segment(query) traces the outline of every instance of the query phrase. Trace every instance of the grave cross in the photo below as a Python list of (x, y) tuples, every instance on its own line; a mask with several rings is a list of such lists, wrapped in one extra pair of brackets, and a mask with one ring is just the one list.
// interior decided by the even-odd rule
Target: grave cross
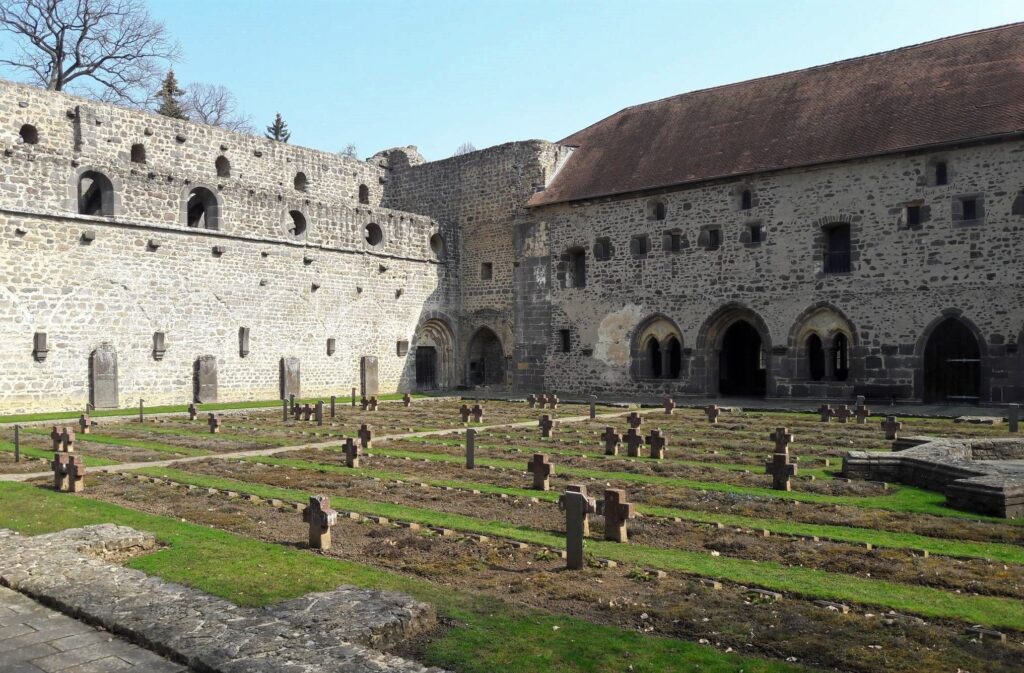
[[(586, 485), (578, 484), (569, 484), (564, 488), (568, 492), (579, 493), (585, 496), (589, 495), (588, 494)], [(582, 521), (582, 526), (583, 534), (585, 537), (590, 535), (589, 521), (589, 517), (585, 515)]]
[(880, 425), (884, 432), (887, 440), (894, 441), (898, 439), (898, 433), (902, 430), (903, 424), (897, 420), (896, 416), (887, 416), (885, 420)]
[(359, 448), (353, 438), (349, 437), (345, 439), (344, 450), (343, 448), (346, 460), (346, 466), (349, 468), (358, 468), (360, 464), (359, 462), (360, 452)]
[(633, 411), (626, 418), (627, 421), (630, 428), (639, 428), (643, 421), (643, 418), (637, 412)]
[(553, 467), (549, 460), (548, 456), (544, 454), (535, 453), (530, 461), (528, 461), (528, 469), (533, 475), (533, 489), (538, 490), (545, 491), (549, 490), (549, 479), (553, 472)]
[(316, 422), (318, 426), (322, 426), (324, 421), (324, 402), (320, 399), (316, 404), (314, 412)]
[(370, 403), (368, 398), (364, 396), (360, 398), (360, 405), (363, 411), (367, 411), (369, 409), (369, 405)]
[(870, 415), (870, 411), (866, 406), (862, 405), (858, 405), (855, 409), (855, 413), (857, 420), (859, 424), (866, 424)]
[(378, 410), (379, 402), (378, 398), (374, 395), (369, 398), (368, 403), (369, 411), (375, 412)]
[(189, 421), (195, 421), (198, 414), (198, 410), (194, 402), (189, 404), (187, 409)]
[(558, 500), (559, 509), (566, 514), (566, 567), (570, 570), (578, 570), (584, 567), (584, 553), (583, 544), (585, 535), (584, 530), (584, 522), (588, 514), (596, 511), (595, 501), (584, 493), (567, 490)]
[(219, 416), (213, 413), (209, 413), (208, 417), (208, 421), (209, 429), (210, 433), (219, 433), (221, 429), (221, 420)]
[(789, 459), (789, 445), (794, 439), (793, 435), (789, 433), (786, 427), (778, 427), (769, 437), (775, 444), (775, 451), (771, 460), (765, 463), (766, 474), (773, 475), (773, 490), (791, 491), (791, 478), (797, 474), (797, 465)]
[(61, 446), (63, 451), (70, 453), (74, 452), (75, 433), (73, 429), (69, 427), (63, 427), (61, 433)]
[(666, 438), (660, 429), (652, 429), (646, 440), (650, 450), (650, 457), (653, 459), (663, 459), (665, 454), (666, 444)]
[(470, 418), (471, 410), (469, 406), (465, 404), (461, 405), (459, 412), (461, 417), (462, 423), (468, 423)]
[(69, 454), (56, 452), (50, 465), (54, 475), (54, 490), (61, 492), (67, 491), (69, 482), (68, 475), (68, 464)]
[(624, 543), (628, 541), (628, 534), (626, 526), (627, 519), (635, 518), (636, 514), (634, 504), (626, 502), (626, 495), (624, 490), (618, 489), (606, 489), (603, 500), (598, 502), (598, 513), (605, 516), (604, 535), (606, 540)]
[(53, 425), (51, 431), (50, 436), (52, 443), (52, 450), (57, 451), (61, 450), (61, 432), (57, 425)]
[(717, 424), (718, 418), (721, 414), (721, 410), (719, 406), (714, 404), (709, 404), (711, 405), (706, 406), (704, 411), (710, 424)]
[(832, 409), (830, 405), (826, 404), (822, 404), (822, 406), (817, 410), (819, 414), (820, 422), (828, 423), (831, 422), (831, 419), (836, 416), (836, 411)]
[(854, 415), (854, 412), (850, 410), (848, 406), (844, 404), (839, 407), (835, 412), (835, 417), (839, 419), (839, 422), (844, 424), (848, 423), (850, 418)]
[(83, 414), (81, 414), (78, 422), (79, 424), (80, 432), (83, 434), (89, 434), (91, 431), (91, 426), (92, 424), (90, 416)]
[(484, 410), (481, 405), (475, 404), (470, 411), (471, 411), (472, 418), (473, 422), (478, 423), (482, 423), (484, 415)]
[(559, 403), (559, 399), (556, 394), (551, 394), (547, 396), (548, 406), (549, 409), (557, 409)]
[(68, 455), (67, 470), (67, 492), (74, 493), (82, 492), (84, 489), (84, 477), (86, 472), (86, 468), (84, 464), (84, 458), (80, 455)]
[(616, 432), (612, 426), (606, 426), (605, 431), (601, 438), (605, 443), (605, 455), (614, 456), (618, 455), (618, 451), (622, 441), (622, 436)]
[(549, 414), (543, 414), (539, 420), (538, 425), (541, 431), (541, 438), (551, 438), (553, 434), (553, 430), (555, 426), (555, 423)]
[(627, 455), (631, 457), (638, 457), (639, 455), (640, 448), (644, 443), (644, 438), (635, 427), (629, 427), (624, 437), (627, 448)]
[(408, 392), (404, 394), (402, 399), (404, 407), (410, 407), (413, 399)]
[(794, 436), (788, 432), (788, 429), (784, 427), (777, 427), (775, 431), (770, 434), (769, 439), (775, 443), (775, 452), (788, 452), (789, 444), (794, 441)]
[(331, 528), (337, 523), (337, 512), (330, 507), (328, 496), (310, 496), (308, 505), (302, 510), (302, 520), (309, 524), (309, 547), (315, 549), (329, 549), (331, 545)]
[(675, 409), (676, 409), (677, 405), (674, 400), (670, 397), (666, 397), (663, 402), (663, 406), (666, 414), (672, 415)]
[(294, 420), (297, 421), (301, 420), (302, 415), (303, 411), (299, 405), (293, 405), (291, 409)]
[(526, 399), (528, 407), (532, 409), (536, 407), (538, 398), (535, 394), (529, 394)]
[(358, 432), (358, 436), (360, 440), (361, 447), (364, 449), (370, 449), (372, 442), (372, 426), (366, 424), (362, 424)]
[(310, 421), (313, 417), (314, 411), (310, 404), (306, 403), (302, 408), (302, 420), (306, 421)]

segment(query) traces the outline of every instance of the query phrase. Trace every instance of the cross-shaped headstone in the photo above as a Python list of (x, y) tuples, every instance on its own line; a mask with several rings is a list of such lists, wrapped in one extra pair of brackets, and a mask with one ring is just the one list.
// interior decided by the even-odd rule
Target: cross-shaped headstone
[[(585, 496), (589, 495), (588, 494), (586, 485), (580, 484), (569, 484), (564, 488), (568, 492), (579, 493)], [(584, 516), (582, 522), (583, 536), (589, 536), (590, 532), (589, 521), (589, 516)]]
[(548, 406), (549, 409), (557, 409), (559, 403), (559, 399), (556, 394), (551, 394), (547, 396)]
[(720, 406), (713, 404), (709, 404), (711, 405), (706, 406), (704, 411), (710, 424), (717, 424), (721, 411)]
[(296, 405), (295, 397), (296, 399), (295, 393), (291, 393), (289, 396), (289, 402), (292, 408), (294, 409)]
[(198, 413), (198, 409), (194, 402), (189, 404), (187, 409), (189, 421), (195, 421), (197, 417)]
[(765, 462), (766, 474), (772, 475), (773, 479), (773, 490), (791, 491), (791, 478), (797, 474), (797, 465), (790, 460), (788, 449), (781, 451), (777, 451), (773, 454), (772, 460)]
[(67, 465), (67, 492), (74, 493), (82, 492), (84, 489), (84, 477), (86, 472), (86, 468), (84, 462), (84, 458), (80, 455), (69, 454)]
[(324, 421), (324, 403), (321, 399), (316, 404), (314, 411), (314, 415), (316, 422), (318, 426), (322, 426)]
[(605, 519), (604, 532), (605, 539), (617, 542), (624, 543), (628, 541), (628, 534), (626, 526), (627, 520), (636, 517), (634, 504), (626, 502), (626, 495), (624, 490), (618, 489), (606, 489), (604, 493), (604, 499), (598, 503), (598, 513), (603, 514)]
[(643, 421), (643, 418), (637, 412), (633, 411), (626, 418), (628, 424), (630, 428), (639, 428)]
[(605, 455), (616, 456), (622, 441), (622, 436), (616, 432), (612, 426), (606, 426), (605, 431), (601, 438), (605, 443)]
[(650, 452), (651, 459), (663, 459), (665, 454), (666, 444), (666, 439), (660, 429), (652, 429), (646, 439)]
[(549, 490), (549, 479), (553, 472), (553, 466), (549, 461), (548, 455), (535, 453), (529, 462), (527, 468), (533, 475), (533, 489), (538, 490), (545, 491)]
[(584, 553), (583, 544), (585, 536), (584, 525), (587, 515), (596, 511), (596, 505), (593, 499), (588, 497), (584, 493), (567, 490), (559, 499), (558, 503), (559, 507), (566, 515), (566, 568), (572, 570), (578, 570), (584, 567)]
[(898, 433), (902, 430), (903, 424), (897, 420), (896, 416), (887, 416), (884, 421), (880, 424), (885, 434), (887, 440), (894, 441), (898, 439)]
[(628, 428), (624, 438), (627, 448), (627, 455), (631, 457), (639, 457), (640, 448), (644, 443), (644, 438), (635, 427)]
[(369, 398), (368, 403), (368, 410), (374, 412), (378, 410), (379, 402), (378, 398), (374, 395)]
[(839, 422), (844, 424), (848, 423), (850, 418), (854, 415), (854, 411), (850, 410), (848, 406), (844, 404), (839, 406), (839, 408), (835, 412), (835, 416), (839, 421)]
[(855, 399), (855, 407), (860, 407), (866, 405), (866, 396), (862, 395), (858, 395)]
[(359, 462), (360, 450), (354, 439), (350, 437), (347, 437), (343, 448), (346, 460), (346, 466), (349, 468), (358, 468), (360, 463)]
[(862, 405), (858, 405), (855, 410), (855, 415), (859, 424), (866, 424), (870, 415), (870, 411), (866, 406)]
[(473, 422), (478, 423), (482, 423), (484, 415), (484, 410), (481, 405), (475, 404), (471, 410), (471, 414)]
[(555, 423), (549, 414), (543, 414), (538, 422), (538, 426), (540, 429), (542, 438), (551, 438), (552, 436)]
[(62, 438), (61, 440), (62, 435), (61, 430), (58, 426), (54, 425), (51, 431), (50, 436), (52, 444), (52, 450), (56, 452), (61, 450)]
[(63, 427), (61, 433), (61, 437), (60, 441), (61, 445), (61, 450), (69, 453), (73, 453), (75, 449), (74, 445), (75, 441), (75, 431), (69, 427)]
[(302, 520), (309, 524), (309, 547), (315, 549), (329, 549), (331, 545), (331, 528), (337, 523), (337, 512), (330, 507), (328, 496), (310, 496), (308, 505), (302, 510)]
[(360, 405), (363, 411), (367, 411), (369, 409), (369, 405), (370, 403), (368, 398), (364, 396), (360, 398)]
[(306, 421), (310, 421), (312, 419), (314, 412), (313, 408), (310, 404), (306, 403), (302, 409), (302, 420)]
[(789, 444), (794, 441), (794, 436), (788, 432), (788, 429), (784, 427), (777, 427), (775, 431), (769, 435), (769, 439), (775, 443), (775, 452), (788, 452)]
[(219, 433), (221, 428), (221, 418), (217, 415), (213, 413), (209, 413), (208, 417), (208, 421), (209, 429), (210, 433)]
[(360, 440), (360, 444), (363, 449), (370, 449), (371, 447), (373, 433), (372, 432), (372, 426), (366, 424), (362, 424), (358, 432), (358, 436)]
[(674, 411), (676, 409), (677, 405), (674, 400), (670, 397), (666, 397), (663, 402), (663, 406), (665, 413), (671, 415)]
[(459, 411), (462, 423), (468, 423), (471, 413), (471, 408), (466, 404), (462, 404)]
[(827, 423), (831, 422), (831, 420), (836, 414), (830, 405), (826, 404), (822, 404), (817, 411), (818, 411), (821, 422)]
[(408, 392), (404, 394), (402, 399), (404, 407), (410, 407), (413, 399)]
[(475, 441), (477, 430), (473, 428), (466, 428), (465, 444), (466, 456), (465, 455), (467, 469), (475, 469)]
[(90, 416), (83, 414), (79, 417), (78, 425), (79, 423), (80, 432), (83, 434), (88, 434), (91, 432), (91, 428), (92, 422)]
[(68, 464), (70, 456), (68, 453), (56, 452), (50, 465), (54, 475), (54, 489), (59, 492), (66, 492), (68, 489)]
[(291, 407), (291, 410), (294, 420), (297, 421), (301, 420), (302, 414), (303, 412), (302, 407), (296, 404)]
[(529, 408), (535, 408), (537, 403), (538, 398), (535, 394), (531, 394), (527, 396), (526, 400)]

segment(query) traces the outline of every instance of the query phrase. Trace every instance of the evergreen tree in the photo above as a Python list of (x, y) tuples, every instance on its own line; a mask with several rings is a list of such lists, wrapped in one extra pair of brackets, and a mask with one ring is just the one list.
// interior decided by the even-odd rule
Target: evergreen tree
[(186, 112), (179, 99), (185, 92), (180, 88), (172, 68), (168, 72), (156, 96), (160, 102), (156, 112), (162, 115), (177, 119), (188, 119)]
[(289, 141), (291, 133), (288, 130), (287, 124), (283, 119), (280, 113), (276, 113), (274, 121), (270, 126), (266, 127), (266, 131), (265, 136), (270, 139), (286, 143)]

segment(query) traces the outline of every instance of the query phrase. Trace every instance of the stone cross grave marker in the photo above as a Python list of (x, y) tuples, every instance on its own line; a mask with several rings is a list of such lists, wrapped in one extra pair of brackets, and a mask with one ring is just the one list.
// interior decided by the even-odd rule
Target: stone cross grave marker
[(82, 456), (65, 452), (56, 452), (50, 466), (54, 473), (54, 487), (56, 491), (61, 492), (77, 493), (84, 490), (84, 478), (86, 470)]
[(309, 421), (313, 418), (314, 410), (310, 404), (306, 403), (302, 408), (302, 420)]
[(554, 410), (552, 409), (557, 409), (558, 405), (560, 401), (557, 395), (553, 394), (549, 394), (547, 398), (548, 404), (548, 408)]
[(208, 420), (209, 429), (210, 433), (220, 433), (221, 427), (221, 418), (217, 415), (213, 413), (209, 413)]
[(73, 429), (69, 427), (63, 427), (53, 426), (50, 435), (52, 443), (52, 451), (74, 452), (75, 433)]
[(343, 450), (346, 460), (346, 466), (349, 468), (358, 468), (360, 464), (359, 458), (360, 456), (360, 450), (354, 439), (348, 436), (345, 441)]
[(413, 398), (408, 392), (404, 394), (402, 399), (404, 407), (409, 408), (412, 404)]
[(817, 410), (819, 414), (820, 422), (829, 423), (836, 414), (830, 405), (826, 404), (822, 404), (820, 408)]
[(596, 419), (596, 409), (597, 397), (592, 394), (589, 398), (589, 419)]
[(870, 415), (870, 410), (866, 406), (862, 405), (858, 405), (855, 409), (855, 415), (859, 424), (866, 424)]
[(1015, 433), (1019, 432), (1020, 406), (1018, 403), (1013, 403), (1008, 405), (1008, 431), (1011, 433)]
[(628, 428), (624, 438), (627, 448), (627, 455), (631, 457), (638, 457), (640, 453), (640, 447), (642, 447), (644, 443), (644, 438), (635, 427)]
[[(585, 496), (589, 495), (588, 494), (586, 485), (578, 484), (569, 484), (564, 488), (568, 492), (579, 493)], [(589, 518), (588, 516), (584, 516), (582, 522), (583, 536), (590, 536)]]
[(797, 474), (797, 465), (789, 459), (789, 445), (794, 439), (793, 435), (789, 433), (786, 427), (778, 427), (769, 437), (775, 444), (775, 451), (771, 460), (765, 463), (766, 473), (773, 476), (773, 490), (791, 491), (791, 478)]
[(330, 400), (330, 409), (329, 411), (331, 419), (335, 418), (336, 414), (336, 409), (337, 395), (331, 395)]
[(547, 455), (536, 452), (528, 463), (527, 468), (533, 475), (533, 482), (532, 489), (537, 490), (545, 491), (549, 490), (549, 479), (553, 472), (553, 467)]
[(465, 438), (465, 449), (466, 453), (465, 458), (465, 465), (467, 469), (475, 469), (475, 441), (477, 430), (473, 428), (467, 428)]
[(370, 449), (372, 442), (372, 426), (365, 424), (361, 424), (358, 434), (360, 440), (360, 444), (363, 449)]
[(474, 404), (474, 406), (470, 409), (473, 422), (478, 423), (482, 423), (484, 416), (484, 410), (480, 404)]
[(195, 421), (198, 415), (198, 409), (193, 401), (188, 406), (187, 410), (188, 416), (189, 421)]
[(376, 395), (371, 395), (368, 401), (368, 410), (372, 412), (378, 411), (379, 401)]
[(634, 429), (639, 428), (643, 421), (643, 417), (638, 414), (637, 412), (633, 411), (626, 418), (629, 427)]
[(886, 440), (894, 441), (898, 439), (898, 433), (902, 430), (903, 424), (897, 420), (897, 416), (887, 416), (883, 422), (880, 425), (885, 434)]
[(623, 489), (606, 489), (604, 493), (604, 499), (598, 503), (598, 513), (605, 517), (604, 536), (606, 540), (624, 543), (628, 541), (627, 520), (635, 518), (636, 514), (634, 504), (626, 502), (626, 495)]
[(59, 451), (61, 446), (61, 432), (58, 426), (54, 425), (49, 436), (50, 436), (52, 444), (52, 451)]
[(366, 412), (369, 408), (369, 399), (364, 396), (360, 398), (360, 403), (361, 409)]
[(541, 394), (537, 396), (537, 408), (544, 409), (547, 403), (547, 396), (545, 393), (541, 393)]
[(337, 523), (337, 512), (330, 507), (329, 498), (323, 495), (309, 497), (309, 504), (302, 510), (302, 521), (309, 524), (309, 548), (325, 550), (331, 547), (331, 528)]
[(538, 422), (538, 426), (540, 429), (542, 438), (551, 438), (553, 434), (553, 430), (556, 424), (549, 414), (543, 414)]
[(839, 422), (844, 424), (848, 423), (850, 418), (854, 415), (854, 412), (850, 410), (848, 406), (844, 404), (839, 406), (839, 407), (835, 412), (835, 416), (839, 421)]
[(90, 434), (92, 422), (90, 416), (83, 414), (81, 414), (78, 421), (80, 432), (82, 434)]
[(596, 511), (595, 501), (582, 493), (567, 490), (559, 499), (559, 508), (566, 514), (566, 567), (570, 570), (578, 570), (584, 567), (584, 525), (587, 515)]
[(855, 407), (866, 406), (866, 396), (862, 395), (858, 395), (855, 399)]
[(650, 452), (650, 458), (659, 460), (664, 458), (666, 446), (666, 438), (660, 429), (652, 429), (646, 439)]
[(462, 404), (459, 411), (462, 423), (468, 423), (471, 413), (471, 408), (466, 404)]
[(717, 424), (721, 411), (720, 406), (713, 404), (711, 404), (705, 407), (704, 411), (708, 420), (712, 424)]
[(301, 406), (294, 404), (291, 409), (294, 420), (297, 421), (301, 420), (303, 411)]
[(532, 409), (536, 407), (538, 398), (535, 394), (529, 394), (526, 399), (528, 407)]
[(677, 405), (674, 400), (670, 397), (666, 397), (663, 402), (663, 406), (665, 413), (669, 415), (673, 414), (674, 410), (676, 409)]
[(616, 433), (612, 426), (606, 426), (604, 434), (601, 437), (605, 444), (605, 455), (614, 456), (618, 455), (618, 451), (622, 441), (622, 435)]
[(322, 426), (324, 421), (324, 402), (320, 399), (315, 406), (314, 413), (316, 422), (318, 426)]

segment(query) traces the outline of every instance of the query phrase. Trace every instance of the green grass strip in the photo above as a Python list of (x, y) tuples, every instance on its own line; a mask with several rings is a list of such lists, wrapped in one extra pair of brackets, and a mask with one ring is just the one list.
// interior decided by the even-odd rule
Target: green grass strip
[[(150, 450), (155, 452), (175, 454), (185, 456), (202, 456), (211, 455), (209, 451), (188, 447), (177, 446), (142, 440), (117, 437), (94, 433), (86, 435), (77, 435), (76, 440), (80, 443), (93, 443)], [(49, 432), (45, 430), (36, 428), (25, 428), (21, 431), (29, 434), (43, 436), (48, 436)]]
[[(653, 567), (802, 595), (811, 598), (850, 602), (879, 606), (935, 618), (945, 618), (990, 626), (1024, 630), (1024, 601), (999, 597), (962, 595), (931, 588), (837, 574), (805, 567), (788, 567), (772, 562), (759, 562), (687, 551), (593, 540), (588, 540), (587, 545), (591, 552), (601, 557), (645, 567)], [(562, 535), (497, 521), (484, 521), (472, 517), (389, 503), (373, 502), (332, 494), (331, 505), (339, 509), (521, 541), (556, 548), (565, 547)], [(142, 468), (140, 473), (203, 487), (237, 491), (261, 497), (303, 502), (309, 497), (304, 492), (191, 473), (169, 468)]]
[[(32, 447), (21, 446), (20, 451), (23, 456), (28, 457), (52, 460), (53, 456), (53, 451), (40, 449)], [(119, 464), (119, 461), (99, 457), (85, 456), (84, 459), (86, 467), (96, 467)], [(14, 446), (11, 444), (0, 442), (0, 451), (14, 453)]]
[(455, 626), (427, 645), (423, 663), (462, 673), (618, 673), (631, 669), (635, 673), (738, 673), (796, 673), (810, 669), (785, 662), (720, 652), (709, 646), (653, 636), (514, 606), (495, 598), (453, 590), (422, 580), (356, 563), (255, 540), (227, 532), (85, 498), (58, 494), (24, 484), (0, 483), (0, 525), (30, 535), (101, 523), (116, 523), (152, 533), (168, 546), (153, 554), (130, 560), (130, 566), (170, 581), (185, 584), (246, 606), (265, 605), (345, 584), (402, 591), (431, 604)]
[[(973, 542), (931, 537), (912, 533), (891, 532), (882, 530), (806, 523), (714, 513), (638, 504), (636, 509), (642, 514), (668, 518), (675, 517), (698, 523), (719, 523), (730, 526), (757, 530), (764, 529), (776, 534), (820, 537), (837, 541), (861, 544), (868, 543), (880, 548), (926, 550), (931, 554), (953, 557), (987, 559), (1016, 564), (1024, 564), (1024, 547), (1009, 544)], [(533, 497), (552, 502), (556, 502), (560, 494), (484, 483), (427, 478), (415, 475), (366, 469), (353, 470), (338, 465), (317, 463), (295, 459), (261, 456), (246, 458), (246, 462), (261, 463), (328, 473), (336, 473), (385, 479), (427, 483), (433, 486), (448, 487), (494, 494), (502, 493), (523, 498)]]

